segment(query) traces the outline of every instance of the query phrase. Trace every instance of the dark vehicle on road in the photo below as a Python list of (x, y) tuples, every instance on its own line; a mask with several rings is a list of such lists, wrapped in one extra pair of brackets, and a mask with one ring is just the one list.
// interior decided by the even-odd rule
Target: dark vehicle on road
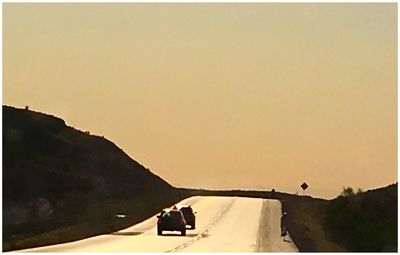
[(195, 213), (191, 207), (192, 206), (183, 206), (185, 207), (181, 207), (180, 210), (183, 214), (187, 225), (190, 225), (191, 229), (195, 229), (195, 222), (196, 220)]
[(182, 236), (186, 236), (186, 222), (184, 217), (181, 211), (177, 210), (164, 210), (156, 217), (158, 218), (157, 225), (157, 234), (161, 236), (163, 231), (180, 231)]

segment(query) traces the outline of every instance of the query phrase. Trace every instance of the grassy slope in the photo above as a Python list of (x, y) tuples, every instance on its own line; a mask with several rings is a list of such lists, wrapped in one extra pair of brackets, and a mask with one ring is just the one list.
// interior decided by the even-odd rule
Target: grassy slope
[(282, 200), (283, 208), (288, 214), (288, 229), (291, 236), (300, 251), (305, 252), (319, 252), (317, 251), (330, 252), (347, 251), (347, 249), (333, 240), (326, 228), (326, 207), (330, 201), (308, 197), (295, 197)]
[(339, 197), (333, 200), (323, 200), (306, 197), (302, 197), (283, 200), (283, 204), (284, 210), (288, 211), (289, 219), (289, 230), (296, 244), (301, 251), (307, 251), (312, 252), (316, 251), (329, 252), (343, 251), (356, 252), (360, 252), (365, 251), (369, 252), (392, 251), (397, 251), (397, 183), (384, 188), (378, 189), (347, 197)]
[(349, 251), (373, 252), (390, 251), (397, 251), (397, 183), (387, 187), (369, 191), (354, 195), (346, 196), (341, 196), (330, 202), (326, 209), (327, 226), (331, 232), (334, 239), (348, 248)]
[[(106, 210), (114, 213), (100, 217), (95, 215), (89, 219), (73, 224), (63, 224), (51, 229), (39, 230), (34, 233), (31, 231), (29, 235), (17, 236), (11, 241), (3, 242), (3, 251), (16, 250), (35, 247), (62, 243), (79, 240), (93, 236), (112, 233), (138, 223), (148, 218), (157, 213), (163, 208), (169, 207), (183, 199), (178, 192), (162, 197), (147, 197), (145, 201), (127, 201), (110, 203), (106, 204), (102, 202), (97, 205), (93, 204), (91, 205), (101, 211)], [(126, 218), (117, 218), (115, 214), (125, 214)]]

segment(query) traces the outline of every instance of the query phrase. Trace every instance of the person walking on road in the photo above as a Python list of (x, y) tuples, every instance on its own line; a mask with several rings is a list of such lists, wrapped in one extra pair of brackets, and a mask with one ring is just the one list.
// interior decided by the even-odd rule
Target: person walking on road
[(287, 213), (285, 212), (283, 212), (281, 219), (281, 237), (285, 237), (287, 234)]

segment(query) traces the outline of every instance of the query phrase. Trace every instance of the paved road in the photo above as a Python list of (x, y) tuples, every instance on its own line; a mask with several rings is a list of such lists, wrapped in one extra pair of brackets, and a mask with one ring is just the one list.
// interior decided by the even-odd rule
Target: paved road
[(280, 237), (280, 228), (281, 206), (280, 202), (276, 200), (270, 200), (250, 198), (226, 197), (191, 197), (181, 202), (180, 204), (191, 205), (196, 213), (197, 221), (195, 230), (187, 230), (187, 236), (180, 236), (180, 232), (164, 232), (164, 236), (158, 236), (156, 226), (157, 217), (154, 216), (136, 225), (112, 234), (98, 236), (70, 243), (25, 250), (29, 252), (257, 252), (273, 251), (278, 252), (297, 252), (297, 248), (288, 236), (284, 239)]

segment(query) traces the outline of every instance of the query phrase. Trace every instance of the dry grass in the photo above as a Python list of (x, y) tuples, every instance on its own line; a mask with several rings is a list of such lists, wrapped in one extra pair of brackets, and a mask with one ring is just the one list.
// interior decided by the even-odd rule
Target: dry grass
[(295, 243), (301, 252), (317, 252), (321, 251), (326, 252), (343, 252), (347, 251), (345, 247), (341, 246), (334, 242), (327, 232), (325, 226), (325, 208), (328, 201), (306, 197), (294, 197), (283, 200), (283, 208), (288, 214), (288, 229)]

